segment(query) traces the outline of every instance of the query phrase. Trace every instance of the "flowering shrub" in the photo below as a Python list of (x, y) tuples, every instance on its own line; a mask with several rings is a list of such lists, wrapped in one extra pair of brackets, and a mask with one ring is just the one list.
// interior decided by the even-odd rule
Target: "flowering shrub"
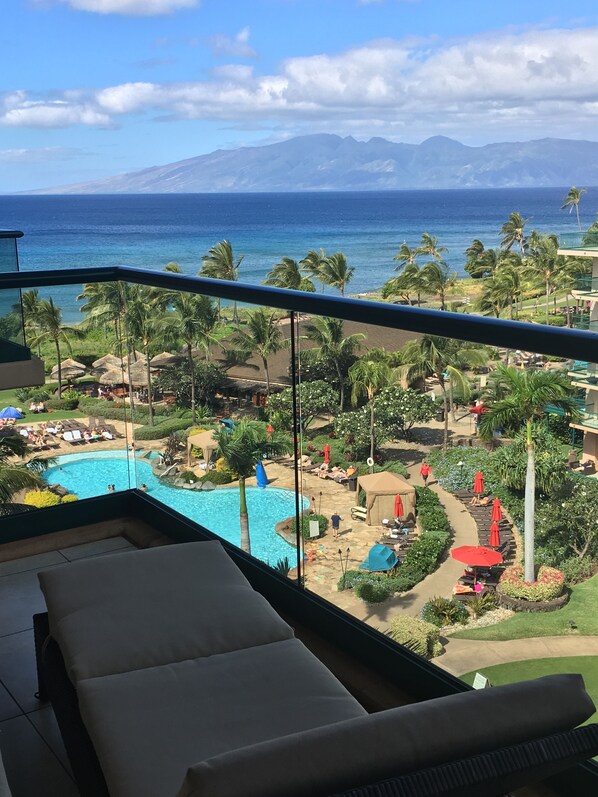
[(33, 490), (26, 493), (24, 497), (24, 504), (37, 508), (45, 508), (58, 505), (62, 502), (60, 496), (49, 490)]
[(435, 596), (425, 603), (421, 612), (423, 620), (436, 626), (441, 627), (458, 623), (464, 623), (468, 618), (468, 612), (465, 606), (460, 602), (455, 599), (451, 599), (438, 596)]
[(565, 576), (563, 572), (552, 567), (540, 566), (536, 582), (525, 582), (523, 578), (524, 570), (522, 565), (517, 564), (505, 570), (499, 579), (499, 588), (502, 593), (515, 598), (531, 601), (549, 601), (558, 597), (563, 593)]
[(387, 635), (395, 641), (403, 645), (415, 653), (423, 657), (428, 658), (439, 655), (444, 650), (439, 640), (439, 629), (434, 625), (414, 617), (403, 616), (392, 619)]
[(77, 501), (78, 499), (77, 495), (71, 493), (63, 496), (61, 502), (63, 504), (65, 503), (69, 503)]

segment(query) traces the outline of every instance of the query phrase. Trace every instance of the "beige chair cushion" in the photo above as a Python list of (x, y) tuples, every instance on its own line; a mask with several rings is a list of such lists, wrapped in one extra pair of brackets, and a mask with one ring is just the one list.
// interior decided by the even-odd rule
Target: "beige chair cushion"
[(130, 551), (78, 561), (44, 571), (38, 575), (48, 609), (51, 634), (59, 643), (70, 678), (75, 684), (81, 679), (122, 672), (220, 653), (292, 638), (293, 630), (283, 621), (262, 596), (255, 591), (218, 542), (210, 541), (167, 546), (139, 551)]
[[(365, 714), (364, 710), (327, 669), (297, 640), (293, 639), (225, 654), (122, 674), (80, 681), (77, 688), (81, 712), (104, 773), (111, 797), (175, 797), (190, 764), (228, 751)], [(242, 786), (236, 791), (236, 797), (246, 794)], [(303, 766), (299, 758), (295, 765)]]
[(579, 675), (556, 675), (506, 686), (460, 694), (410, 705), (280, 738), (224, 753), (210, 760), (200, 760), (190, 769), (177, 797), (306, 797), (320, 797), (415, 770), (569, 729), (589, 718), (595, 710)]

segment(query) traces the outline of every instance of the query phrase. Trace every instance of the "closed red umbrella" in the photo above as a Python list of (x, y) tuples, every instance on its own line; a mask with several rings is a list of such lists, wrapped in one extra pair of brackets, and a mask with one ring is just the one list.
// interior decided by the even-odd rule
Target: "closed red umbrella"
[(499, 498), (495, 498), (493, 501), (492, 508), (491, 521), (500, 521), (503, 519), (502, 508)]
[(500, 530), (499, 525), (497, 521), (493, 521), (490, 527), (490, 543), (489, 543), (491, 547), (500, 547)]
[(267, 432), (268, 434), (272, 434), (274, 430), (273, 426), (270, 423), (267, 428)]
[(395, 498), (394, 507), (394, 518), (401, 518), (404, 514), (404, 509), (402, 500), (401, 495), (397, 494)]
[(475, 493), (480, 494), (484, 492), (484, 481), (483, 474), (480, 469), (475, 475), (474, 484), (473, 488)]
[(324, 447), (324, 462), (327, 464), (331, 463), (330, 462), (330, 446), (331, 445), (327, 444)]

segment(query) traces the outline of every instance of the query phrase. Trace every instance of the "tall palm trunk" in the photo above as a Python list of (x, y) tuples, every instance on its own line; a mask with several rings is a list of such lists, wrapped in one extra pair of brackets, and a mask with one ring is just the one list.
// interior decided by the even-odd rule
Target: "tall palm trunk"
[(189, 364), (190, 371), (191, 389), (191, 403), (192, 419), (192, 423), (195, 424), (196, 416), (195, 388), (194, 371), (193, 364), (192, 347), (191, 342), (187, 342), (187, 352)]
[(268, 362), (266, 357), (262, 356), (262, 361), (265, 375), (266, 379), (266, 384), (267, 396), (270, 396), (270, 382), (269, 369)]
[(57, 353), (58, 365), (58, 398), (61, 399), (62, 395), (62, 378), (61, 359), (61, 355), (59, 342), (58, 338), (55, 338), (55, 344)]
[(524, 519), (524, 581), (535, 582), (534, 545), (535, 521), (535, 448), (532, 433), (532, 422), (529, 418), (526, 424), (527, 440), (527, 466), (525, 488)]
[(246, 497), (246, 490), (245, 477), (239, 477), (239, 484), (240, 518), (240, 528), (241, 532), (240, 539), (240, 546), (242, 550), (251, 555), (251, 549), (249, 531), (249, 521)]
[(149, 356), (148, 345), (146, 345), (144, 351), (146, 358), (146, 370), (148, 385), (148, 416), (149, 426), (154, 426), (153, 409), (152, 384), (151, 377), (150, 360)]
[(339, 383), (340, 401), (339, 409), (340, 407), (340, 412), (344, 412), (344, 393), (345, 395), (344, 386), (344, 382), (339, 364), (336, 360), (335, 365), (338, 379)]
[[(372, 461), (374, 459), (375, 445), (375, 422), (374, 401), (373, 397), (370, 402), (370, 457)], [(373, 464), (370, 468), (370, 472), (373, 473)]]
[(447, 451), (448, 447), (448, 432), (449, 410), (448, 396), (443, 376), (440, 371), (437, 375), (439, 381), (443, 398), (444, 425), (443, 434), (443, 451)]
[(546, 280), (545, 287), (545, 319), (547, 326), (549, 322), (549, 301), (550, 287), (549, 282), (550, 281)]

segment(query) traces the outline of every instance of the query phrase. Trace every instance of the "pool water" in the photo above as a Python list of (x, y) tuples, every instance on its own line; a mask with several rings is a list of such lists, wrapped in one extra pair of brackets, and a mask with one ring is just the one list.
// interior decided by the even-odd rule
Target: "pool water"
[[(150, 495), (235, 545), (240, 546), (239, 488), (220, 487), (212, 491), (186, 490), (165, 485), (153, 474), (150, 463), (141, 459), (127, 457), (125, 452), (102, 452), (102, 456), (89, 452), (55, 457), (56, 465), (44, 472), (44, 479), (51, 484), (60, 484), (75, 494), (81, 499), (106, 494), (108, 485), (114, 484), (116, 490), (127, 490), (146, 483)], [(250, 487), (246, 489), (252, 555), (273, 566), (281, 558), (288, 557), (292, 567), (295, 562), (295, 548), (282, 539), (274, 530), (277, 523), (295, 514), (295, 496), (292, 491), (273, 487), (262, 489)], [(308, 502), (303, 498), (303, 506)]]

